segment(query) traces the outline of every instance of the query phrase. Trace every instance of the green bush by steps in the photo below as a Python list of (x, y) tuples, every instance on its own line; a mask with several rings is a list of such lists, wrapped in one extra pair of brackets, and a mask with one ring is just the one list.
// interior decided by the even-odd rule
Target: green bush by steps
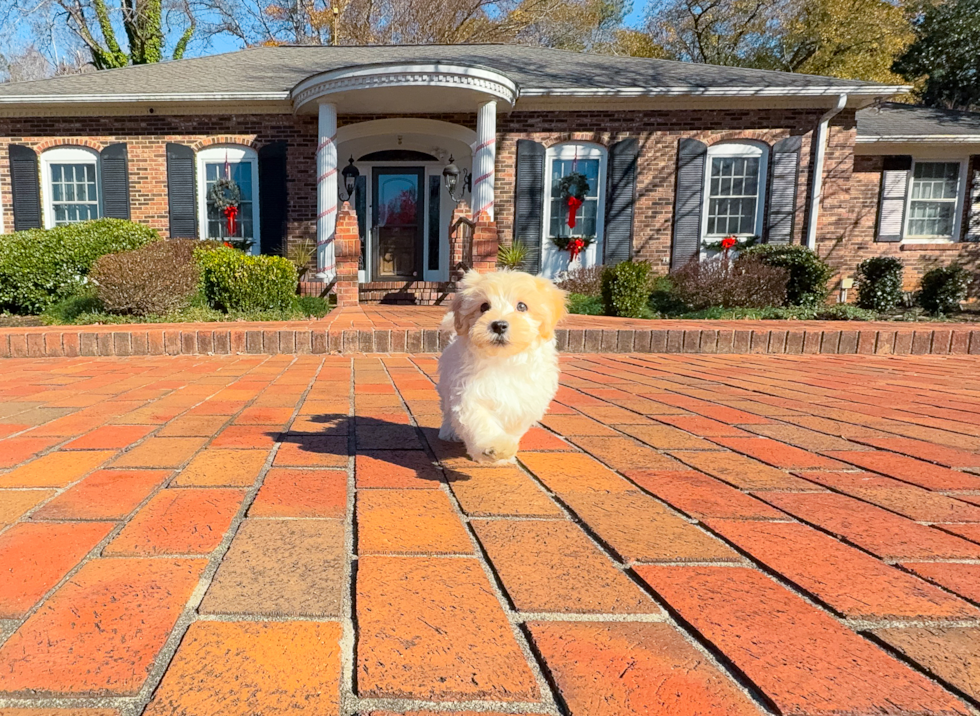
[(296, 268), (288, 259), (276, 256), (252, 255), (227, 247), (221, 247), (213, 250), (198, 250), (195, 255), (200, 269), (202, 291), (208, 303), (214, 308), (228, 312), (263, 310), (285, 310), (293, 304), (298, 280)]
[(651, 287), (651, 265), (644, 261), (636, 262), (626, 261), (604, 268), (602, 275), (602, 301), (606, 315), (636, 318), (644, 317), (649, 310), (648, 303)]
[(51, 305), (75, 293), (86, 284), (89, 271), (98, 258), (107, 254), (136, 249), (160, 239), (159, 233), (152, 229), (133, 222), (115, 219), (99, 219), (54, 228), (49, 230), (34, 229), (0, 236), (0, 310), (21, 314), (38, 314)]
[(857, 305), (861, 308), (878, 311), (890, 311), (899, 305), (903, 297), (903, 264), (896, 258), (883, 256), (866, 259), (859, 264), (857, 271)]
[(741, 256), (755, 256), (768, 265), (787, 269), (790, 273), (787, 289), (786, 303), (791, 306), (817, 307), (824, 304), (829, 294), (828, 282), (833, 274), (833, 269), (813, 251), (801, 245), (763, 244), (753, 246), (741, 252)]
[(965, 268), (954, 263), (946, 267), (934, 268), (923, 275), (916, 298), (919, 305), (928, 312), (934, 315), (946, 315), (954, 313), (960, 310), (960, 304), (966, 297), (971, 276)]

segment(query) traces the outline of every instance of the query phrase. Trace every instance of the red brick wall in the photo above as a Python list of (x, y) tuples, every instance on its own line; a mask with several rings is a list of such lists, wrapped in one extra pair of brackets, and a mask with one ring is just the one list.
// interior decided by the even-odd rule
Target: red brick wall
[[(501, 242), (509, 242), (513, 238), (516, 144), (518, 139), (532, 139), (549, 146), (566, 141), (589, 141), (607, 146), (626, 137), (637, 137), (640, 143), (637, 183), (637, 202), (634, 213), (634, 252), (637, 258), (650, 260), (658, 272), (665, 273), (669, 268), (678, 139), (687, 137), (699, 139), (709, 145), (722, 141), (742, 139), (760, 140), (769, 144), (791, 135), (802, 135), (801, 170), (793, 241), (801, 240), (808, 192), (812, 132), (824, 110), (805, 110), (716, 110), (549, 112), (516, 112), (498, 117), (496, 217)], [(853, 144), (853, 112), (839, 115), (845, 134)]]
[(188, 144), (198, 149), (216, 143), (236, 143), (258, 148), (273, 141), (286, 140), (288, 144), (288, 236), (293, 239), (315, 238), (315, 164), (312, 160), (316, 143), (316, 117), (262, 114), (221, 117), (213, 116), (121, 116), (66, 118), (0, 118), (0, 189), (6, 230), (12, 230), (13, 220), (7, 145), (11, 143), (27, 145), (39, 152), (54, 146), (80, 144), (99, 151), (110, 143), (126, 142), (128, 146), (132, 219), (158, 229), (166, 236), (168, 229), (168, 206), (165, 145), (169, 142)]
[[(855, 276), (857, 265), (865, 259), (878, 256), (893, 256), (902, 261), (905, 267), (905, 290), (916, 290), (922, 274), (934, 267), (958, 262), (970, 269), (976, 274), (980, 274), (980, 242), (936, 244), (880, 243), (874, 241), (876, 229), (883, 156), (852, 156), (848, 159), (841, 148), (837, 147), (834, 193), (833, 197), (825, 195), (826, 223), (822, 219), (817, 251), (839, 271), (838, 278)], [(961, 238), (966, 234), (971, 187), (968, 183), (962, 225)], [(970, 182), (974, 171), (980, 169), (980, 157), (971, 157), (966, 179)], [(975, 286), (972, 292), (975, 296), (979, 287)]]
[[(496, 212), (499, 239), (506, 244), (513, 236), (516, 141), (524, 137), (549, 145), (570, 140), (598, 142), (606, 146), (631, 135), (640, 141), (634, 239), (636, 257), (650, 260), (661, 273), (669, 267), (677, 143), (681, 137), (693, 137), (710, 144), (724, 140), (753, 139), (771, 143), (792, 134), (802, 135), (801, 173), (793, 240), (799, 243), (803, 238), (810, 177), (812, 131), (819, 120), (821, 110), (684, 110), (676, 111), (514, 112), (498, 116)], [(0, 191), (6, 228), (13, 229), (7, 145), (13, 141), (39, 150), (62, 144), (83, 144), (98, 150), (113, 142), (126, 142), (129, 146), (132, 212), (133, 219), (168, 232), (165, 144), (170, 141), (201, 147), (220, 142), (242, 143), (256, 148), (284, 138), (288, 144), (288, 238), (315, 238), (315, 173), (316, 117), (260, 114), (227, 116), (123, 116), (67, 118), (0, 118)], [(908, 277), (912, 284), (927, 267), (957, 259), (976, 267), (980, 261), (980, 243), (919, 251), (902, 251), (896, 244), (878, 244), (873, 241), (881, 158), (854, 156), (854, 112), (844, 111), (833, 120), (825, 163), (824, 199), (820, 219), (818, 251), (845, 275), (851, 275), (858, 262), (871, 255), (896, 254), (909, 266)], [(430, 117), (474, 128), (475, 114), (430, 115)], [(340, 116), (340, 126), (382, 117), (378, 115)]]

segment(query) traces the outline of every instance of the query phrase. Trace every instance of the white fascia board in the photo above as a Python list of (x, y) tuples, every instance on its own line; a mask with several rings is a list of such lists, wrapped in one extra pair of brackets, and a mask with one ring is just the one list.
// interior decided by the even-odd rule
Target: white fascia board
[(862, 144), (883, 143), (966, 143), (971, 144), (980, 143), (980, 134), (973, 135), (898, 135), (876, 136), (860, 136), (856, 137), (856, 143)]
[(843, 86), (785, 87), (647, 87), (593, 89), (563, 88), (559, 89), (521, 88), (521, 97), (624, 97), (671, 96), (745, 97), (812, 96), (838, 96), (842, 94), (865, 96), (878, 96), (900, 94), (911, 90), (911, 86), (870, 85), (853, 87)]
[(289, 92), (228, 92), (224, 93), (171, 93), (147, 94), (59, 95), (0, 95), (0, 104), (51, 104), (84, 103), (96, 104), (103, 103), (119, 103), (140, 102), (144, 103), (167, 102), (276, 101), (284, 101), (289, 99)]

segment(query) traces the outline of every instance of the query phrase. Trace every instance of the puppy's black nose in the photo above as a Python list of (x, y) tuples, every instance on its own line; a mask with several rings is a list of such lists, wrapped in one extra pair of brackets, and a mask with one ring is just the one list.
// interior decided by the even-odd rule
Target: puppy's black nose
[(493, 321), (490, 325), (491, 331), (498, 335), (504, 334), (508, 328), (509, 324), (505, 321)]

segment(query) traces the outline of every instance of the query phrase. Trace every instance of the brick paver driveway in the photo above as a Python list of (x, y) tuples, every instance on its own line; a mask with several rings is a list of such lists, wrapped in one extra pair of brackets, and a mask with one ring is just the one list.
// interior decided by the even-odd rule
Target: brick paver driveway
[(4, 716), (212, 715), (355, 714), (498, 711), (528, 714), (969, 714), (980, 701), (980, 361), (972, 357), (576, 356), (564, 362), (563, 385), (550, 415), (526, 437), (519, 467), (475, 467), (456, 447), (438, 442), (434, 357), (280, 356), (14, 360), (0, 362), (0, 712)]

